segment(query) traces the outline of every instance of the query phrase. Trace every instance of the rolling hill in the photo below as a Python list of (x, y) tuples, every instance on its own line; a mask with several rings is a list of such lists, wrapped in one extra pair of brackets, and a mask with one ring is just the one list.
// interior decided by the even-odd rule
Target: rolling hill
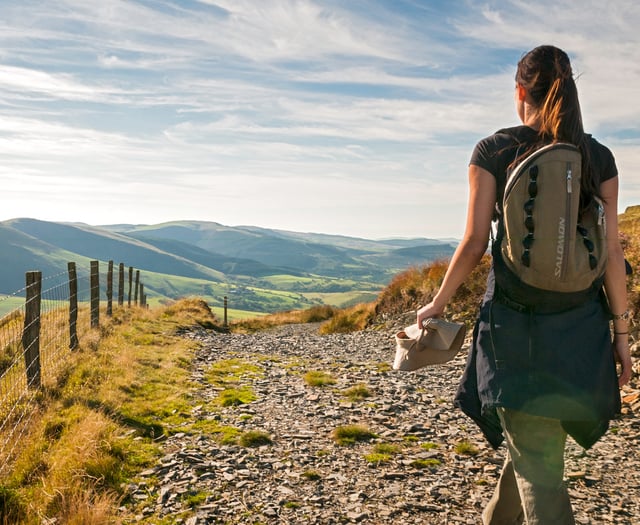
[(212, 222), (182, 221), (151, 225), (120, 225), (91, 226), (79, 223), (59, 223), (19, 217), (0, 223), (0, 262), (5, 270), (0, 278), (0, 293), (10, 294), (24, 287), (24, 272), (35, 269), (42, 271), (44, 276), (65, 272), (68, 260), (86, 264), (91, 260), (122, 262), (141, 270), (149, 302), (171, 299), (186, 295), (201, 295), (218, 305), (223, 295), (230, 295), (235, 308), (251, 312), (262, 312), (305, 307), (320, 303), (334, 304), (340, 306), (372, 298), (398, 272), (410, 266), (450, 257), (456, 242), (425, 239), (391, 239), (378, 241), (341, 236), (273, 230), (250, 226), (231, 227)]

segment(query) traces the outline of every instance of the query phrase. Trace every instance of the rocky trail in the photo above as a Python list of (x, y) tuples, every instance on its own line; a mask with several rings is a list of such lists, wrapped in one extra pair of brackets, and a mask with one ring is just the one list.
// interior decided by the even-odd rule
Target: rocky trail
[[(494, 452), (484, 440), (474, 423), (451, 405), (466, 356), (466, 347), (452, 362), (410, 373), (393, 371), (390, 367), (394, 352), (392, 335), (405, 324), (400, 321), (386, 329), (325, 336), (318, 335), (316, 325), (294, 325), (249, 335), (196, 331), (184, 334), (201, 342), (192, 374), (199, 384), (202, 405), (194, 411), (194, 419), (215, 419), (222, 425), (267, 433), (273, 442), (255, 447), (219, 444), (211, 434), (194, 435), (176, 434), (164, 441), (165, 455), (156, 467), (143, 473), (147, 480), (131, 487), (132, 497), (154, 502), (141, 512), (169, 517), (191, 514), (166, 523), (205, 524), (479, 524), (481, 511), (493, 491), (505, 453), (504, 446)], [(624, 391), (624, 414), (612, 426), (612, 430), (588, 452), (570, 440), (566, 460), (566, 476), (578, 524), (640, 524), (640, 403), (636, 374), (632, 387)], [(257, 399), (247, 404), (227, 407), (210, 414), (204, 407), (221, 392), (205, 380), (205, 373), (213, 363), (236, 358), (259, 366), (260, 373), (240, 376), (240, 384), (252, 388)], [(337, 444), (332, 435), (336, 428), (347, 425), (361, 425), (376, 435), (373, 439), (345, 446)], [(331, 375), (337, 382), (321, 387), (308, 385), (303, 378), (307, 371), (320, 371)], [(354, 400), (348, 397), (348, 389), (360, 384), (366, 397)], [(197, 502), (187, 496), (204, 494)]]

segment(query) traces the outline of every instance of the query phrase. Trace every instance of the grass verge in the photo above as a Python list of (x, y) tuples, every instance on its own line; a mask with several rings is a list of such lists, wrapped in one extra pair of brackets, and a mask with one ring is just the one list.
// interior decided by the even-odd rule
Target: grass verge
[[(192, 326), (213, 326), (216, 320), (204, 301), (189, 298), (162, 309), (119, 308), (114, 311), (113, 317), (102, 319), (102, 327), (82, 337), (80, 350), (69, 355), (55, 385), (46, 387), (38, 397), (39, 407), (14, 459), (0, 481), (0, 523), (20, 525), (59, 523), (85, 525), (122, 523), (123, 517), (115, 515), (119, 506), (131, 502), (125, 488), (141, 470), (155, 464), (160, 454), (160, 444), (165, 437), (178, 430), (188, 432), (194, 423), (191, 414), (195, 402), (190, 381), (190, 366), (197, 343), (180, 336), (182, 329)], [(146, 522), (153, 524), (155, 517), (149, 516)]]

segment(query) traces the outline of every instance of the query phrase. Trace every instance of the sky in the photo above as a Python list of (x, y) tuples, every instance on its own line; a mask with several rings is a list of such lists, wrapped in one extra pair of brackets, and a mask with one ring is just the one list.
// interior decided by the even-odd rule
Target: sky
[(515, 65), (523, 53), (540, 44), (555, 44), (569, 53), (577, 80), (586, 130), (613, 150), (620, 173), (619, 209), (640, 203), (640, 3), (635, 0), (485, 0), (99, 0), (0, 0), (0, 220), (22, 217), (89, 224), (154, 224), (181, 219), (378, 239), (393, 237), (461, 238), (466, 214), (468, 160), (476, 142), (500, 128), (519, 124), (513, 103)]

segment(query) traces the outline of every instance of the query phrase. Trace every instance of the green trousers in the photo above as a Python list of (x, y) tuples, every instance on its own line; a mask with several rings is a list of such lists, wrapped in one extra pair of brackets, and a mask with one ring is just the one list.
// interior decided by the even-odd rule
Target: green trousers
[(574, 525), (575, 523), (567, 490), (563, 481), (564, 469), (564, 451), (567, 435), (558, 420), (535, 416), (508, 409), (500, 408), (498, 412), (506, 439), (508, 451), (501, 475), (494, 493), (482, 516), (484, 525)]

